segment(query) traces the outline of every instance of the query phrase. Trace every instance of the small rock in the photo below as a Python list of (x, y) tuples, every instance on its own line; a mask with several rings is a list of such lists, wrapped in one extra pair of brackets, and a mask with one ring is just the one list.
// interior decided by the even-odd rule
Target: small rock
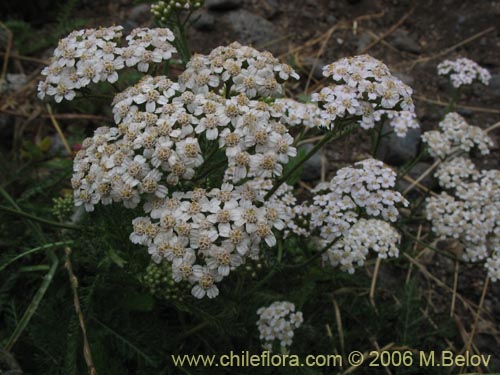
[[(417, 157), (421, 134), (421, 128), (416, 129), (409, 129), (405, 137), (399, 137), (394, 132), (382, 138), (377, 153), (377, 158), (391, 165), (400, 166)], [(386, 123), (385, 123), (382, 130), (382, 134), (384, 134), (392, 131), (392, 128)]]
[(403, 51), (419, 54), (421, 51), (421, 47), (417, 41), (414, 37), (404, 30), (399, 29), (394, 32), (392, 39), (393, 46)]
[[(303, 168), (301, 175), (301, 179), (304, 181), (318, 181), (321, 177), (322, 161), (320, 152), (316, 152), (313, 156), (304, 163)], [(301, 147), (308, 152), (314, 147), (312, 144), (306, 144)]]
[(151, 18), (151, 10), (150, 12), (151, 6), (148, 4), (140, 4), (135, 6), (129, 11), (128, 16), (128, 20), (135, 22), (140, 24), (148, 22)]
[(215, 18), (212, 14), (207, 12), (203, 10), (199, 10), (193, 14), (193, 19), (195, 20), (193, 24), (194, 28), (201, 31), (210, 31), (214, 29), (215, 25)]
[(238, 8), (242, 5), (242, 0), (206, 0), (205, 3), (206, 6), (209, 10), (226, 11)]
[(234, 32), (235, 39), (239, 41), (240, 43), (253, 46), (258, 49), (264, 48), (275, 54), (279, 54), (286, 51), (286, 45), (283, 43), (272, 43), (279, 39), (282, 34), (278, 28), (271, 22), (260, 16), (243, 9), (229, 12), (226, 18), (228, 25)]
[(338, 20), (337, 17), (332, 14), (328, 14), (326, 18), (326, 21), (330, 27), (336, 24)]

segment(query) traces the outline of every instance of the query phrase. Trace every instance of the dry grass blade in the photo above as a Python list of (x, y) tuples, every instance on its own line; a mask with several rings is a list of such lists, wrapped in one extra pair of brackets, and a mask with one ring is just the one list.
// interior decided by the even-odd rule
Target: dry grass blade
[(71, 148), (68, 143), (66, 138), (53, 114), (51, 106), (47, 103), (47, 109), (52, 123), (63, 143), (65, 148), (69, 155), (71, 155)]
[[(455, 107), (459, 109), (463, 109), (468, 110), (479, 112), (495, 114), (500, 114), (500, 110), (496, 109), (473, 106), (461, 105), (456, 105)], [(434, 104), (445, 107), (449, 107), (449, 103), (445, 102), (435, 99), (428, 98), (424, 96), (418, 95), (413, 95), (412, 98), (418, 100), (429, 103)]]
[(416, 7), (415, 5), (405, 14), (404, 14), (402, 18), (392, 26), (384, 33), (374, 41), (367, 46), (362, 50), (358, 53), (361, 55), (364, 54), (373, 47), (382, 41), (396, 31), (413, 13)]
[(71, 257), (71, 248), (67, 247), (65, 249), (66, 260), (65, 261), (65, 266), (68, 272), (71, 288), (73, 292), (74, 300), (74, 304), (75, 310), (78, 316), (83, 338), (83, 349), (85, 361), (89, 370), (89, 375), (95, 375), (96, 373), (95, 367), (92, 358), (90, 347), (88, 341), (86, 328), (84, 319), (79, 300), (78, 291), (78, 280), (75, 275), (72, 268)]
[[(404, 196), (409, 192), (416, 186), (430, 173), (436, 168), (440, 165), (440, 160), (437, 160), (425, 171), (404, 190), (402, 194)], [(423, 187), (426, 191), (428, 189), (424, 187)]]
[(465, 352), (470, 351), (473, 340), (476, 333), (479, 320), (484, 304), (486, 295), (488, 288), (490, 279), (488, 274), (487, 274), (485, 279), (484, 284), (481, 295), (479, 304), (475, 315), (474, 322), (472, 327), (471, 332), (468, 338), (466, 346), (464, 348), (463, 352)]
[(370, 292), (369, 295), (369, 299), (371, 304), (377, 312), (379, 312), (378, 311), (375, 304), (374, 296), (376, 288), (376, 285), (380, 267), (381, 262), (381, 258), (377, 257), (373, 274), (371, 282)]
[(450, 317), (454, 316), (455, 307), (456, 303), (456, 296), (458, 283), (459, 263), (456, 259), (455, 262), (454, 273), (453, 292), (452, 299), (450, 309)]
[(422, 57), (413, 61), (411, 65), (410, 69), (413, 69), (418, 63), (425, 62), (444, 56), (458, 48), (475, 40), (491, 32), (495, 31), (495, 27), (492, 26), (462, 41), (433, 55), (426, 57)]
[(345, 347), (344, 334), (342, 321), (340, 309), (338, 304), (335, 298), (333, 298), (333, 301), (335, 313), (335, 317), (337, 326), (337, 330), (339, 337), (340, 344), (342, 356), (345, 363), (345, 357), (346, 359), (345, 352)]

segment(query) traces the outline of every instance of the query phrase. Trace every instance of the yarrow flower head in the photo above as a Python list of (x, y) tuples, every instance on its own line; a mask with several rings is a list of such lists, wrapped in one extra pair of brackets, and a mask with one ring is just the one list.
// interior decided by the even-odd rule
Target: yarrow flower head
[(488, 85), (491, 78), (491, 75), (488, 70), (480, 66), (472, 60), (465, 58), (459, 58), (455, 60), (446, 60), (440, 63), (437, 68), (439, 75), (446, 76), (451, 80), (452, 85), (456, 88), (466, 85), (470, 85), (474, 82), (479, 82), (485, 85)]
[(54, 52), (50, 65), (42, 70), (42, 74), (46, 76), (45, 80), (40, 82), (38, 88), (38, 96), (42, 99), (46, 96), (53, 96), (55, 101), (71, 100), (75, 98), (77, 91), (94, 83), (103, 82), (115, 83), (118, 79), (118, 72), (127, 67), (135, 67), (142, 72), (147, 72), (151, 64), (169, 60), (176, 50), (171, 43), (174, 39), (174, 35), (169, 29), (163, 28), (150, 29), (140, 28), (135, 29), (126, 38), (128, 45), (121, 46), (122, 33), (123, 29), (120, 25), (106, 28), (90, 29), (75, 31), (60, 41)]
[(359, 124), (366, 129), (373, 128), (380, 114), (376, 115), (376, 111), (397, 111), (401, 110), (414, 112), (414, 105), (411, 98), (412, 90), (400, 80), (391, 74), (387, 66), (367, 54), (348, 58), (344, 58), (323, 68), (323, 74), (333, 80), (333, 84), (312, 95), (312, 100), (318, 103), (322, 111), (322, 119), (332, 128), (335, 120), (350, 117), (359, 117)]
[(425, 132), (422, 138), (428, 145), (432, 156), (444, 159), (435, 174), (440, 186), (447, 190), (426, 200), (426, 217), (432, 224), (432, 230), (442, 239), (453, 238), (459, 241), (464, 247), (464, 259), (472, 261), (484, 261), (490, 277), (494, 281), (500, 278), (500, 171), (496, 170), (478, 170), (467, 154), (475, 145), (483, 154), (487, 154), (493, 143), (486, 133), (480, 128), (468, 125), (462, 117), (455, 113), (449, 113), (440, 124), (441, 131)]
[(341, 270), (351, 273), (355, 272), (355, 266), (361, 266), (365, 263), (367, 255), (370, 249), (376, 252), (379, 258), (384, 259), (391, 257), (396, 257), (400, 254), (398, 247), (401, 237), (397, 230), (388, 223), (384, 221), (376, 219), (371, 219), (367, 220), (362, 218), (346, 231), (342, 239), (336, 242), (323, 256), (324, 261), (328, 262), (333, 267), (339, 266)]
[[(130, 236), (131, 242), (147, 246), (154, 262), (167, 262), (171, 264), (173, 279), (178, 282), (185, 281), (192, 285), (192, 294), (198, 298), (215, 298), (219, 292), (217, 284), (245, 262), (247, 257), (258, 259), (261, 247), (276, 245), (274, 230), (283, 230), (288, 217), (282, 206), (263, 198), (272, 187), (271, 179), (282, 174), (283, 167), (296, 153), (288, 128), (282, 121), (283, 114), (266, 102), (248, 98), (243, 92), (226, 98), (206, 89), (196, 91), (162, 76), (146, 76), (135, 85), (116, 95), (111, 107), (117, 127), (104, 127), (97, 129), (93, 137), (85, 140), (74, 161), (74, 174), (72, 180), (76, 205), (92, 211), (96, 204), (122, 203), (126, 208), (135, 208), (142, 204), (145, 215), (133, 219), (133, 231)], [(216, 158), (223, 163), (210, 172), (211, 158)], [(220, 178), (218, 188), (209, 182), (216, 174)]]
[(322, 127), (324, 122), (321, 118), (321, 113), (317, 105), (310, 103), (302, 103), (292, 99), (286, 98), (279, 98), (274, 101), (273, 110), (281, 116), (280, 122), (289, 127), (295, 127), (302, 126), (308, 128), (317, 128)]
[(295, 306), (293, 303), (284, 301), (277, 301), (266, 307), (262, 307), (257, 310), (259, 317), (257, 323), (263, 348), (272, 352), (275, 341), (279, 342), (280, 347), (286, 349), (292, 345), (294, 334), (294, 330), (300, 327), (303, 322), (303, 316), (301, 311), (295, 311)]
[(215, 49), (208, 55), (198, 54), (192, 57), (185, 70), (179, 77), (180, 88), (187, 88), (196, 93), (204, 93), (210, 90), (223, 90), (227, 94), (232, 92), (244, 94), (251, 99), (258, 97), (280, 97), (283, 92), (282, 83), (292, 78), (299, 79), (298, 75), (289, 65), (280, 63), (271, 53), (258, 51), (251, 47), (243, 46), (236, 42), (226, 46), (222, 46)]
[(425, 132), (422, 136), (423, 142), (427, 144), (431, 156), (444, 159), (459, 151), (464, 152), (468, 152), (475, 147), (484, 155), (488, 154), (490, 149), (493, 145), (491, 138), (479, 127), (469, 125), (464, 118), (457, 113), (453, 112), (447, 114), (443, 120), (439, 124), (439, 130)]
[[(398, 192), (391, 189), (395, 187), (396, 173), (384, 166), (382, 162), (374, 159), (368, 159), (357, 163), (352, 167), (347, 167), (339, 170), (334, 178), (328, 183), (321, 183), (312, 191), (316, 193), (313, 199), (313, 205), (309, 211), (311, 232), (318, 233), (321, 240), (319, 244), (328, 250), (324, 257), (333, 266), (340, 265), (342, 270), (354, 273), (354, 264), (362, 265), (370, 248), (379, 253), (379, 257), (398, 256), (397, 246), (400, 236), (394, 228), (384, 221), (395, 222), (398, 216), (398, 205), (408, 205), (406, 199)], [(377, 219), (365, 219), (365, 217)]]

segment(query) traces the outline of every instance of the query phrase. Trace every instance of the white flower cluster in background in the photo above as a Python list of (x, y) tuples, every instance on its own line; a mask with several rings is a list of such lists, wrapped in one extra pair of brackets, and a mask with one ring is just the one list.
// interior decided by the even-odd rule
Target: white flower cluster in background
[[(318, 93), (312, 94), (312, 100), (319, 103), (322, 118), (329, 127), (333, 126), (335, 120), (353, 116), (360, 116), (359, 124), (366, 130), (374, 127), (379, 116), (375, 113), (380, 110), (388, 111), (392, 110), (396, 111), (400, 110), (414, 112), (414, 105), (411, 97), (412, 89), (390, 73), (388, 66), (368, 55), (361, 55), (353, 57), (344, 58), (323, 68), (323, 74), (333, 80), (334, 84), (324, 88)], [(403, 134), (402, 128), (398, 130), (398, 134)]]
[[(397, 233), (389, 224), (381, 226), (382, 220), (396, 222), (398, 215), (398, 206), (408, 204), (405, 198), (398, 192), (394, 190), (396, 178), (396, 172), (384, 166), (383, 162), (373, 159), (368, 159), (357, 163), (352, 167), (341, 168), (329, 183), (321, 183), (312, 191), (316, 193), (313, 199), (313, 208), (310, 214), (311, 231), (315, 230), (319, 232), (322, 246), (327, 246), (342, 237), (344, 242), (328, 250), (324, 258), (329, 261), (332, 266), (340, 265), (343, 270), (353, 272), (355, 263), (362, 264), (369, 248), (364, 247), (368, 242), (358, 237), (359, 229), (363, 225), (379, 225), (380, 232), (373, 232), (379, 237), (370, 239), (377, 245), (371, 248), (378, 252), (380, 257), (395, 256), (399, 253), (393, 247), (399, 240)], [(363, 220), (361, 216), (379, 218), (375, 221)]]
[(301, 204), (299, 204), (297, 199), (293, 194), (293, 187), (285, 183), (268, 199), (268, 205), (273, 207), (280, 213), (283, 220), (284, 230), (283, 229), (284, 238), (286, 238), (293, 233), (294, 234), (299, 236), (308, 237), (311, 235), (310, 221), (310, 217), (314, 207), (310, 206), (306, 200)]
[(259, 317), (257, 324), (260, 335), (260, 338), (263, 343), (263, 348), (272, 352), (274, 342), (277, 340), (282, 348), (286, 348), (292, 345), (294, 334), (294, 330), (300, 327), (303, 322), (303, 314), (299, 311), (295, 311), (295, 306), (293, 303), (284, 301), (277, 301), (266, 307), (262, 307), (257, 310)]
[(487, 69), (483, 68), (473, 61), (466, 58), (459, 58), (455, 60), (446, 60), (437, 65), (438, 75), (447, 76), (450, 78), (452, 85), (456, 88), (466, 85), (472, 84), (474, 82), (480, 82), (485, 85), (488, 85), (491, 78), (491, 75)]
[(281, 114), (281, 122), (288, 127), (292, 127), (303, 126), (307, 128), (318, 128), (322, 126), (324, 122), (321, 118), (321, 113), (319, 109), (315, 104), (309, 103), (302, 103), (292, 99), (286, 98), (279, 98), (274, 101), (273, 108), (274, 111)]
[(236, 42), (226, 46), (217, 47), (207, 55), (195, 54), (188, 63), (186, 69), (178, 78), (181, 88), (185, 87), (196, 93), (204, 93), (210, 90), (223, 90), (226, 97), (232, 92), (244, 94), (251, 99), (258, 97), (277, 97), (283, 94), (282, 83), (292, 78), (299, 79), (298, 75), (289, 65), (280, 63), (270, 52), (261, 52), (251, 47), (243, 46)]
[(141, 28), (134, 29), (126, 38), (128, 44), (121, 47), (122, 32), (123, 27), (119, 26), (107, 27), (109, 28), (90, 29), (75, 31), (60, 41), (53, 54), (50, 65), (42, 70), (42, 74), (46, 76), (45, 80), (40, 82), (38, 86), (38, 96), (42, 99), (46, 96), (53, 96), (56, 102), (74, 99), (77, 91), (88, 86), (93, 83), (104, 82), (115, 83), (118, 79), (118, 71), (128, 67), (134, 67), (141, 72), (147, 72), (151, 64), (159, 63), (170, 59), (172, 55), (176, 50), (171, 43), (175, 39), (173, 34), (168, 28), (157, 28), (153, 29)]
[[(454, 238), (461, 242), (465, 250), (464, 256), (467, 261), (484, 261), (490, 277), (494, 281), (500, 279), (500, 170), (478, 170), (472, 161), (465, 155), (453, 155), (450, 151), (453, 147), (467, 153), (475, 144), (485, 155), (492, 142), (484, 131), (478, 128), (467, 125), (463, 119), (455, 114), (449, 114), (444, 121), (444, 126), (439, 125), (444, 133), (434, 131), (425, 133), (422, 137), (430, 146), (432, 156), (443, 158), (447, 157), (439, 167), (435, 174), (441, 187), (447, 190), (426, 200), (426, 217), (432, 224), (432, 229), (441, 239)], [(436, 140), (440, 138), (448, 144), (444, 147), (440, 146)]]
[(450, 156), (457, 151), (470, 152), (472, 148), (476, 148), (484, 155), (488, 154), (490, 149), (493, 145), (491, 138), (479, 127), (469, 125), (464, 118), (457, 113), (453, 112), (447, 114), (443, 120), (439, 124), (439, 130), (425, 132), (422, 136), (422, 141), (427, 144), (430, 155), (436, 158), (444, 159)]
[(398, 246), (401, 239), (400, 233), (388, 223), (384, 221), (376, 219), (371, 219), (367, 220), (362, 218), (354, 224), (340, 240), (336, 242), (327, 252), (324, 257), (333, 267), (339, 266), (342, 271), (346, 271), (353, 274), (356, 266), (361, 266), (365, 263), (366, 257), (370, 249), (378, 253), (378, 257), (384, 259), (391, 257), (397, 257), (399, 254)]
[(375, 112), (374, 117), (377, 123), (381, 122), (384, 118), (388, 118), (389, 125), (393, 130), (397, 136), (402, 138), (406, 136), (409, 129), (419, 129), (420, 125), (416, 118), (416, 114), (412, 111), (392, 111), (380, 110)]
[(469, 158), (463, 157), (455, 157), (440, 164), (434, 175), (438, 180), (440, 186), (446, 189), (452, 189), (456, 188), (466, 181), (477, 179), (479, 172), (473, 162)]

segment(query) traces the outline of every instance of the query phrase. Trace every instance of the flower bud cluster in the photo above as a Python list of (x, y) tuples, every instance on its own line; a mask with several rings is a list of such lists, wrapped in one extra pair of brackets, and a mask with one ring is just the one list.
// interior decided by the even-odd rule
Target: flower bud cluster
[(374, 127), (379, 116), (375, 113), (380, 110), (389, 111), (396, 111), (401, 110), (414, 112), (414, 105), (411, 98), (412, 90), (400, 80), (391, 74), (387, 66), (367, 54), (348, 58), (344, 58), (323, 68), (323, 74), (333, 80), (334, 84), (324, 88), (318, 93), (312, 94), (312, 100), (319, 103), (321, 110), (321, 117), (331, 129), (335, 120), (353, 116), (359, 117), (360, 126), (367, 130)]
[(397, 230), (388, 223), (384, 221), (376, 219), (366, 219), (362, 218), (349, 229), (339, 241), (335, 242), (333, 246), (324, 254), (323, 259), (334, 267), (339, 266), (341, 270), (352, 274), (355, 270), (355, 266), (362, 266), (365, 262), (370, 249), (378, 253), (379, 258), (384, 259), (391, 257), (396, 257), (400, 254), (398, 247), (401, 237)]
[(469, 152), (475, 147), (484, 155), (488, 154), (490, 149), (493, 145), (491, 138), (479, 127), (469, 125), (464, 118), (457, 113), (453, 112), (447, 114), (443, 120), (439, 124), (440, 130), (429, 131), (422, 134), (422, 141), (428, 145), (430, 155), (436, 158), (444, 159), (450, 156), (457, 151)]
[(167, 22), (171, 14), (176, 11), (193, 11), (202, 7), (204, 2), (203, 0), (169, 0), (165, 1), (161, 0), (156, 3), (151, 5), (151, 12), (154, 17), (158, 20), (163, 23)]
[(452, 84), (456, 89), (462, 86), (471, 84), (476, 81), (488, 86), (491, 76), (491, 75), (487, 69), (483, 68), (473, 61), (466, 58), (459, 58), (455, 60), (446, 60), (440, 63), (437, 68), (439, 75), (448, 76)]
[(280, 63), (270, 52), (261, 52), (251, 47), (243, 46), (235, 42), (227, 46), (218, 47), (207, 55), (195, 54), (188, 63), (185, 71), (180, 75), (178, 80), (181, 88), (188, 88), (194, 93), (205, 93), (211, 90), (222, 90), (227, 97), (231, 93), (243, 94), (252, 99), (259, 97), (277, 97), (283, 94), (282, 83), (292, 78), (299, 79), (298, 75), (289, 65)]
[(73, 195), (69, 194), (62, 197), (58, 197), (53, 199), (53, 206), (51, 210), (53, 215), (56, 216), (59, 221), (66, 221), (70, 217), (74, 210)]
[(105, 28), (74, 31), (60, 41), (54, 52), (50, 65), (42, 70), (42, 74), (46, 76), (45, 80), (40, 82), (38, 88), (38, 96), (42, 99), (46, 96), (53, 96), (55, 101), (59, 103), (63, 100), (74, 100), (77, 91), (88, 86), (93, 83), (104, 82), (115, 83), (118, 79), (118, 72), (126, 67), (135, 67), (142, 72), (147, 72), (151, 64), (169, 60), (176, 50), (171, 43), (174, 39), (174, 35), (169, 29), (163, 28), (150, 29), (142, 28), (135, 29), (126, 37), (127, 45), (121, 46), (122, 32), (123, 28), (119, 26)]
[(300, 327), (303, 322), (303, 316), (301, 311), (295, 311), (295, 306), (293, 303), (284, 301), (277, 301), (266, 307), (262, 307), (257, 310), (259, 317), (257, 324), (264, 349), (272, 351), (274, 342), (278, 340), (281, 347), (284, 348), (291, 347), (294, 335), (294, 330)]
[(183, 285), (175, 282), (172, 277), (172, 268), (170, 264), (166, 263), (157, 264), (153, 262), (147, 266), (145, 274), (140, 279), (142, 285), (149, 289), (150, 293), (158, 298), (170, 301), (183, 301), (185, 289), (184, 291)]

